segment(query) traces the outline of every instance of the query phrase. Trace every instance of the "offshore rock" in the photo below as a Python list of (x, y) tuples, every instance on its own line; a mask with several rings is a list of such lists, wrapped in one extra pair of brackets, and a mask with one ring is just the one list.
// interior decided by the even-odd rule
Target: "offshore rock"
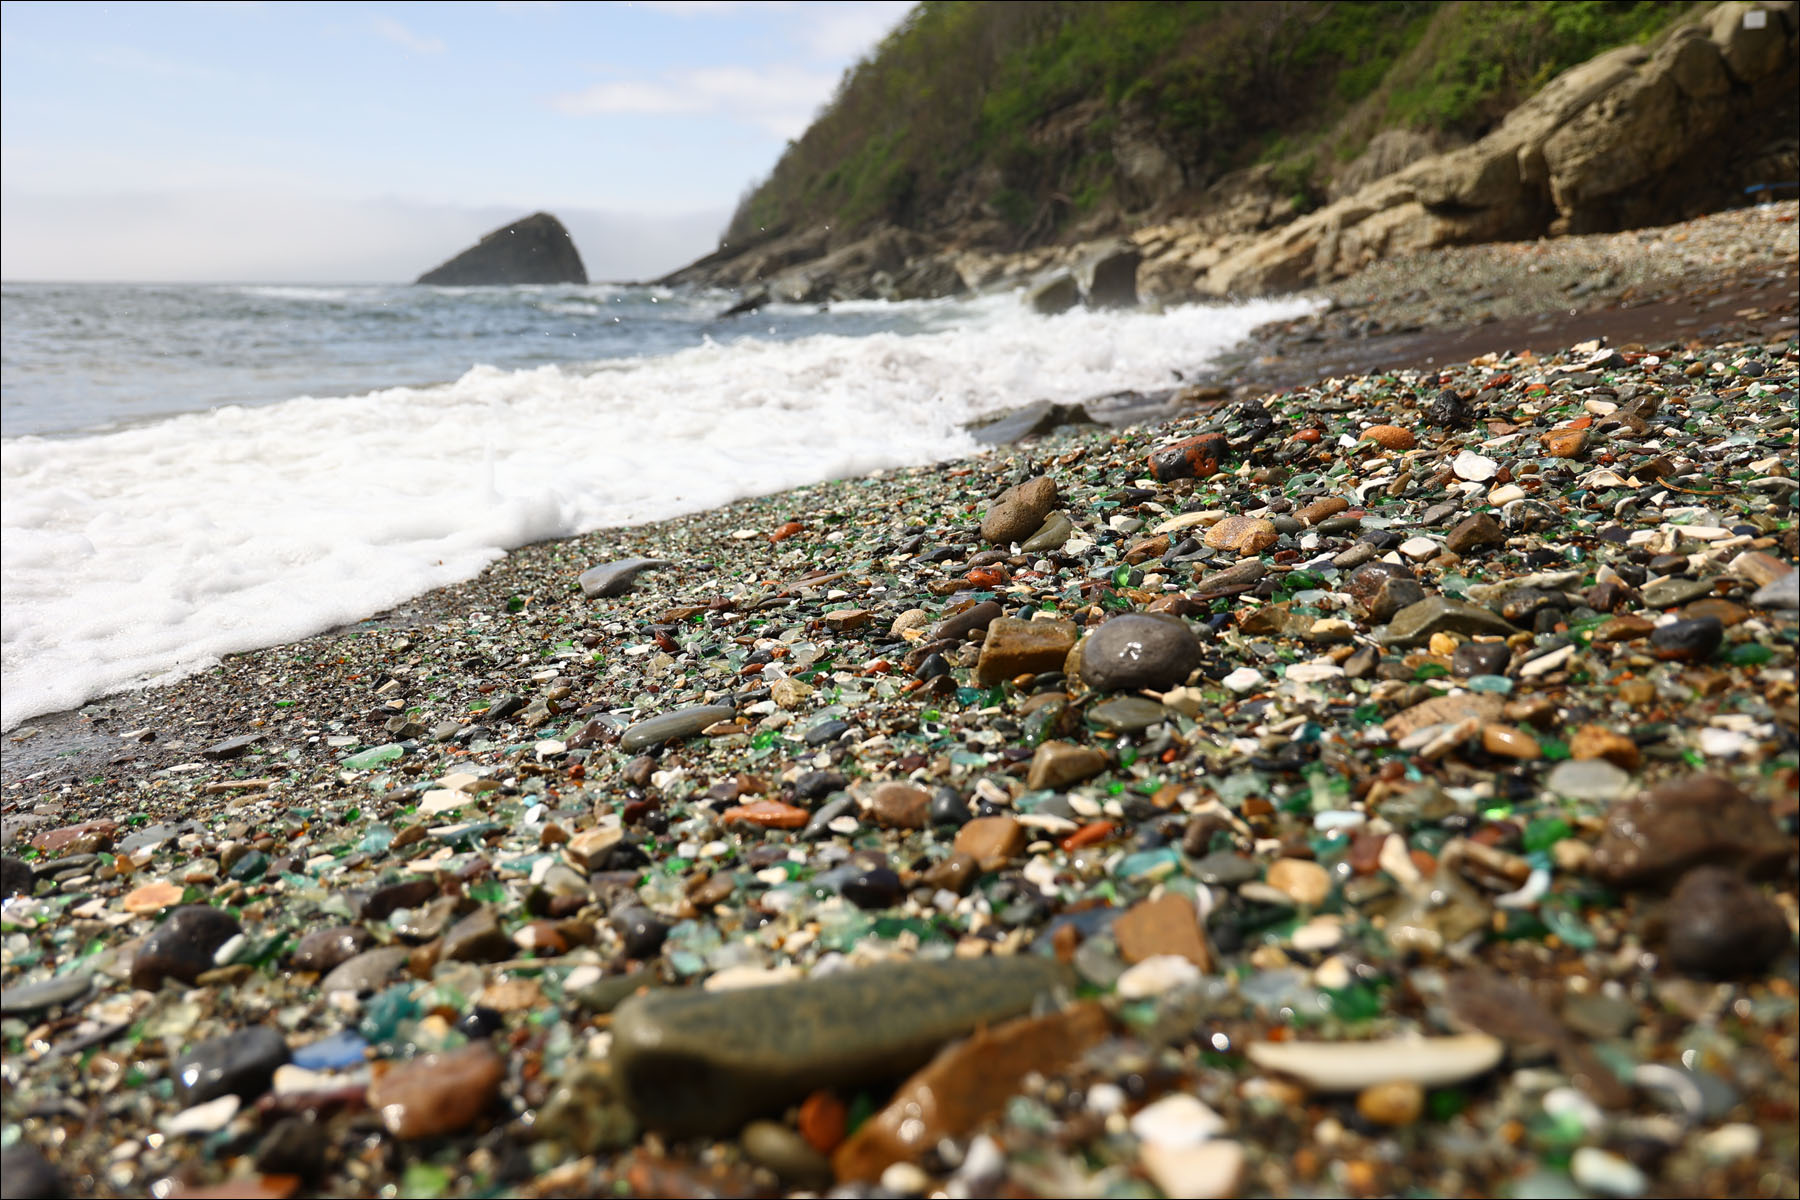
[(1071, 978), (1055, 960), (1023, 956), (879, 965), (791, 983), (721, 992), (681, 989), (643, 995), (621, 1004), (614, 1017), (612, 1065), (628, 1105), (644, 1125), (678, 1136), (727, 1134), (754, 1117), (779, 1110), (820, 1088), (848, 1088), (903, 1074), (923, 1064), (946, 1042), (983, 1025), (1024, 1013), (1040, 994)]
[(416, 284), (440, 286), (463, 286), (588, 283), (587, 273), (569, 232), (553, 215), (538, 212), (488, 233), (475, 245), (419, 277)]

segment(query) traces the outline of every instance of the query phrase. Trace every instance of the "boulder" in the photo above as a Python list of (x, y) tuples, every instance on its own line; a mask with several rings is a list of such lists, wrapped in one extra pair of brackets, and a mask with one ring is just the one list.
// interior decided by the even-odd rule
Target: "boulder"
[(897, 300), (931, 299), (965, 294), (968, 290), (968, 285), (949, 257), (933, 256), (914, 262), (893, 275), (891, 287), (891, 298)]
[(1085, 305), (1097, 309), (1135, 307), (1138, 303), (1136, 279), (1142, 256), (1138, 249), (1127, 242), (1109, 248), (1087, 262), (1081, 271)]
[(475, 245), (417, 278), (417, 284), (440, 286), (473, 286), (531, 284), (586, 284), (589, 278), (569, 232), (554, 216), (541, 211), (492, 231)]
[(1030, 286), (1026, 294), (1026, 300), (1033, 310), (1041, 315), (1055, 315), (1074, 308), (1081, 303), (1080, 286), (1072, 272), (1061, 270)]
[[(1796, 77), (1793, 4), (1755, 4), (1729, 0), (1669, 34), (1653, 53), (1637, 45), (1620, 46), (1562, 73), (1508, 115), (1498, 128), (1470, 146), (1423, 158), (1381, 176), (1379, 160), (1341, 178), (1352, 182), (1367, 173), (1372, 180), (1315, 212), (1237, 243), (1194, 282), (1199, 294), (1240, 297), (1293, 289), (1351, 274), (1378, 259), (1455, 244), (1607, 230), (1676, 220), (1733, 201), (1759, 143), (1736, 144), (1740, 129), (1764, 139), (1792, 126)], [(1182, 272), (1161, 259), (1145, 269), (1161, 291)], [(1417, 147), (1399, 140), (1381, 150), (1397, 156)], [(1731, 162), (1721, 162), (1721, 146), (1730, 146)]]

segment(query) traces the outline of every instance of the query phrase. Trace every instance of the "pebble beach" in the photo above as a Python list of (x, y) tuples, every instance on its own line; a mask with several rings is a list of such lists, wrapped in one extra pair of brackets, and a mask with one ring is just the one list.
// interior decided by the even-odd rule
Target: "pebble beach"
[(1263, 330), (1168, 422), (1120, 429), (1077, 424), (967, 459), (808, 486), (692, 515), (517, 549), (477, 577), (317, 638), (231, 657), (206, 674), (27, 722), (4, 735), (0, 974), (5, 1196), (1485, 1196), (1794, 1195), (1800, 1184), (1797, 610), (1796, 205), (1789, 201), (1652, 231), (1463, 250), (1373, 268), (1322, 293), (1319, 313)]

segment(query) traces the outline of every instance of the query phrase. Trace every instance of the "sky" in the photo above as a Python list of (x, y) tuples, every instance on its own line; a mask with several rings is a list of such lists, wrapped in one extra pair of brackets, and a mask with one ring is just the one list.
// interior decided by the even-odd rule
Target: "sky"
[(912, 6), (907, 0), (768, 2), (695, 1), (660, 3), (0, 3), (0, 276), (9, 281), (407, 282), (513, 218), (544, 209), (564, 220), (594, 280), (646, 279), (713, 250), (736, 202), (806, 127), (850, 66), (872, 49)]

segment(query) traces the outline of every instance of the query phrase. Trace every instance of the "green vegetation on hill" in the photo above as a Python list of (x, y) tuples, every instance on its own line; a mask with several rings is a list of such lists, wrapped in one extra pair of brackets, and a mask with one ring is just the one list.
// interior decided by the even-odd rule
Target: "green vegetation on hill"
[(1016, 243), (1046, 240), (1099, 210), (1139, 211), (1180, 192), (1203, 188), (1234, 168), (1267, 161), (1303, 207), (1321, 196), (1328, 165), (1352, 158), (1383, 128), (1406, 127), (1462, 139), (1477, 137), (1552, 75), (1614, 45), (1651, 37), (1695, 6), (1681, 1), (1501, 0), (1439, 4), (1406, 0), (1354, 3), (1272, 0), (1197, 2), (1038, 0), (927, 0), (844, 78), (833, 100), (738, 207), (726, 236), (733, 245), (824, 223), (845, 233), (880, 222), (927, 230), (984, 220)]

